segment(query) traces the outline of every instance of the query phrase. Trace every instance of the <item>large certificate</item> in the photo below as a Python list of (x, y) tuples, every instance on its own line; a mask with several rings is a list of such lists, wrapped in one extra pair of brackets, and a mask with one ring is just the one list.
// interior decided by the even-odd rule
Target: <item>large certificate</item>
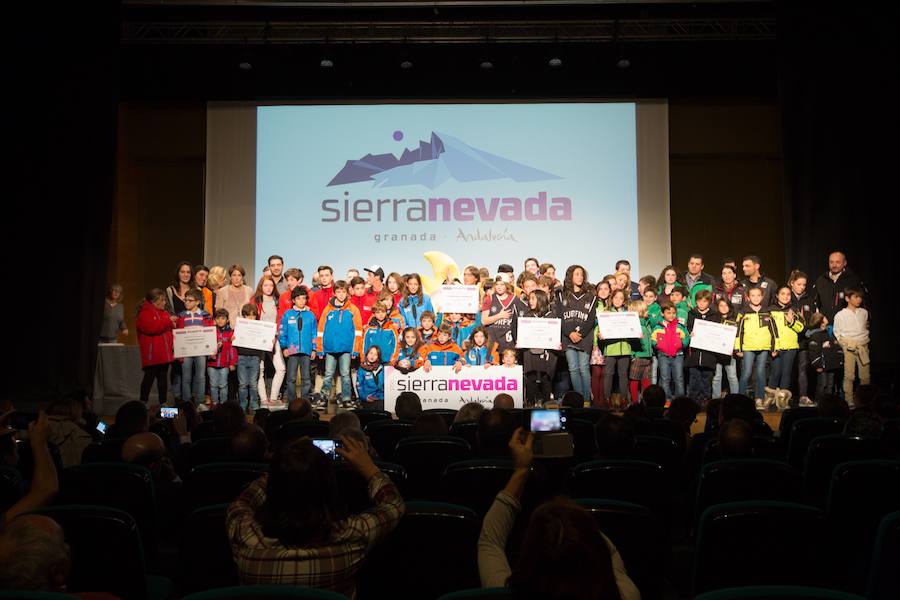
[(734, 344), (737, 333), (737, 327), (732, 325), (728, 325), (701, 320), (697, 318), (694, 322), (689, 344), (691, 348), (727, 355), (731, 355), (734, 350)]
[(217, 339), (215, 326), (207, 327), (191, 327), (173, 330), (174, 346), (174, 358), (182, 358), (202, 356), (211, 356), (217, 354)]
[(441, 285), (441, 311), (445, 313), (458, 313), (467, 314), (480, 312), (479, 290), (479, 286), (475, 285)]
[(487, 408), (493, 408), (493, 401), (497, 394), (504, 393), (511, 395), (515, 408), (523, 408), (523, 374), (522, 367), (517, 365), (512, 367), (501, 366), (477, 367), (473, 366), (463, 367), (458, 374), (454, 372), (453, 367), (443, 366), (436, 366), (426, 373), (422, 367), (406, 374), (390, 366), (385, 367), (385, 411), (394, 412), (397, 398), (402, 392), (411, 391), (418, 395), (423, 409), (438, 408), (449, 408), (457, 410), (469, 402), (479, 402)]
[(555, 318), (534, 318), (522, 317), (517, 320), (516, 344), (517, 348), (561, 349), (561, 319)]
[(270, 353), (273, 349), (275, 340), (277, 333), (277, 325), (273, 322), (253, 320), (242, 318), (238, 318), (236, 324), (232, 344), (233, 346), (265, 351)]
[(642, 337), (642, 330), (639, 318), (637, 312), (599, 312), (597, 316), (598, 331), (600, 336), (604, 339), (608, 340), (613, 339), (629, 339)]

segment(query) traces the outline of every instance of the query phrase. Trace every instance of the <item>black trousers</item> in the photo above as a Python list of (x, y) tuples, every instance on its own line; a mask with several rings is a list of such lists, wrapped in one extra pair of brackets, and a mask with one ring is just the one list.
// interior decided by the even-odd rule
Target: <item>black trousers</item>
[(167, 401), (168, 383), (168, 371), (170, 364), (166, 364), (154, 365), (143, 368), (144, 374), (141, 384), (140, 395), (140, 400), (145, 404), (149, 401), (149, 397), (153, 382), (156, 380), (159, 399), (159, 403), (162, 407)]
[(534, 371), (530, 371), (524, 374), (525, 390), (525, 407), (532, 407), (536, 404), (550, 400), (550, 396), (552, 389), (553, 379), (552, 375), (544, 372)]

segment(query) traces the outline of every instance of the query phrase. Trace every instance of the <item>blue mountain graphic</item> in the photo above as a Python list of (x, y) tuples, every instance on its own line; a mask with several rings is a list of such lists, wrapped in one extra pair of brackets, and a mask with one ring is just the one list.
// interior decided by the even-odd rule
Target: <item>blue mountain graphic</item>
[(406, 149), (399, 159), (392, 154), (366, 155), (361, 159), (348, 161), (342, 169), (330, 182), (329, 186), (372, 180), (375, 187), (392, 187), (418, 184), (433, 189), (448, 180), (467, 182), (509, 178), (518, 182), (536, 181), (561, 178), (555, 175), (472, 147), (458, 139), (443, 133), (432, 132), (431, 142), (420, 141), (419, 147), (414, 150)]

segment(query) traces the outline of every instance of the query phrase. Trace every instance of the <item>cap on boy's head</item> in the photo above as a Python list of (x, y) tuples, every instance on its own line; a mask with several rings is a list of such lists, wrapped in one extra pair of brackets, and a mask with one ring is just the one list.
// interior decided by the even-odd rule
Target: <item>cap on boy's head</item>
[(514, 273), (514, 270), (512, 266), (508, 264), (500, 264), (497, 269), (497, 273)]
[(383, 268), (377, 265), (371, 265), (370, 267), (366, 267), (364, 270), (382, 279), (384, 278), (384, 272)]

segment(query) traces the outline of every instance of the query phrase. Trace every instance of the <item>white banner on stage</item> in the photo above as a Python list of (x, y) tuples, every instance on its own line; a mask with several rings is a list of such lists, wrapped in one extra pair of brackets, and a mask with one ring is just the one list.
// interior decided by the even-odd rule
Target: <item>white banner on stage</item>
[(442, 285), (440, 297), (441, 303), (441, 312), (448, 313), (455, 313), (470, 314), (480, 312), (479, 290), (479, 286), (475, 285)]
[(468, 402), (478, 402), (490, 409), (493, 405), (493, 399), (497, 394), (506, 393), (512, 396), (515, 408), (523, 408), (523, 374), (521, 366), (508, 367), (500, 366), (473, 366), (463, 367), (458, 374), (453, 371), (453, 367), (439, 366), (433, 367), (427, 374), (422, 367), (407, 374), (387, 365), (385, 380), (385, 410), (395, 412), (396, 399), (402, 393), (408, 391), (416, 393), (420, 399), (423, 409), (436, 408), (448, 408), (457, 410)]
[(236, 347), (242, 347), (270, 352), (273, 350), (275, 339), (277, 335), (277, 327), (276, 323), (242, 318), (238, 318), (235, 327), (232, 345)]
[(173, 330), (174, 348), (174, 358), (180, 358), (215, 355), (217, 352), (216, 326), (210, 326), (208, 327), (191, 327)]
[(728, 325), (696, 319), (693, 325), (693, 329), (690, 333), (690, 338), (689, 347), (697, 349), (731, 356), (734, 350), (734, 344), (737, 333), (737, 327), (732, 325)]
[(605, 339), (629, 339), (642, 337), (642, 331), (639, 318), (637, 312), (599, 312), (597, 315), (598, 333)]
[(533, 348), (557, 350), (561, 349), (561, 319), (555, 318), (539, 318), (521, 317), (517, 319), (516, 348)]

